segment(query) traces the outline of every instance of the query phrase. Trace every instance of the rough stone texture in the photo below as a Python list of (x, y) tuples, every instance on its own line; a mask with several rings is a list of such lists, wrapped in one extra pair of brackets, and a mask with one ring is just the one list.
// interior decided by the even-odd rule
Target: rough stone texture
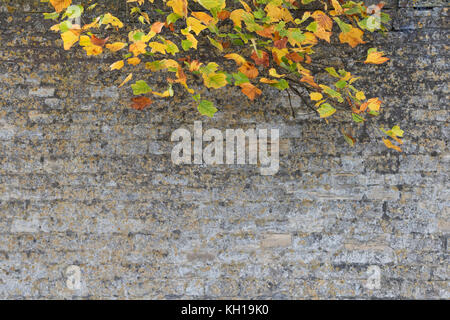
[[(341, 56), (350, 54), (350, 70), (373, 80), (366, 85), (371, 95), (379, 95), (387, 104), (378, 125), (387, 127), (398, 122), (407, 132), (403, 154), (388, 150), (363, 127), (356, 131), (362, 141), (354, 148), (349, 148), (339, 134), (340, 125), (335, 120), (328, 125), (314, 116), (297, 100), (293, 101), (296, 118), (292, 117), (287, 98), (271, 91), (252, 105), (235, 90), (221, 92), (217, 102), (222, 108), (211, 121), (200, 117), (188, 100), (181, 96), (173, 101), (160, 100), (143, 113), (128, 109), (129, 89), (116, 89), (122, 75), (106, 71), (112, 56), (86, 59), (81, 51), (64, 52), (56, 35), (46, 32), (50, 24), (42, 21), (41, 13), (48, 9), (37, 0), (0, 1), (0, 298), (274, 298), (289, 299), (314, 298), (450, 298), (448, 260), (449, 212), (448, 87), (448, 1), (388, 1), (386, 8), (393, 16), (392, 29), (384, 36), (374, 36), (372, 42), (355, 50), (338, 44), (322, 54), (339, 65)], [(280, 127), (282, 140), (280, 170), (276, 176), (261, 176), (258, 169), (251, 165), (219, 166), (174, 166), (170, 159), (170, 133), (178, 127), (192, 128), (194, 120), (201, 119), (205, 128)], [(372, 45), (381, 48), (392, 59), (383, 66), (365, 66), (357, 62)], [(70, 265), (79, 265), (82, 272), (82, 289), (74, 291), (67, 289), (65, 270)], [(381, 271), (381, 289), (365, 288), (369, 265), (377, 265)]]

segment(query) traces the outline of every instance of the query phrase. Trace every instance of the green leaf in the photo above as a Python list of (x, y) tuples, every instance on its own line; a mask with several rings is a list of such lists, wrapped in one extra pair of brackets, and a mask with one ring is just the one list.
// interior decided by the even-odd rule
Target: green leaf
[(187, 40), (182, 40), (181, 44), (183, 49), (183, 50), (188, 51), (192, 46), (193, 45), (191, 41)]
[(51, 13), (43, 13), (44, 17), (44, 19), (48, 19), (55, 20), (59, 17), (59, 13), (55, 12)]
[(335, 86), (340, 89), (345, 88), (347, 86), (347, 82), (343, 80), (339, 80), (339, 81), (335, 83)]
[(365, 120), (365, 119), (357, 114), (353, 113), (352, 114), (352, 118), (354, 122), (359, 123), (364, 122)]
[(284, 90), (288, 88), (289, 88), (289, 83), (285, 79), (281, 79), (276, 83), (270, 85), (280, 90)]
[(233, 73), (233, 77), (235, 80), (235, 85), (237, 86), (243, 83), (245, 83), (250, 82), (247, 76), (241, 72), (237, 72), (239, 73)]
[(318, 25), (316, 21), (314, 21), (310, 23), (306, 28), (306, 30), (313, 32), (316, 32), (317, 31), (317, 27)]
[(131, 85), (133, 92), (134, 95), (138, 95), (147, 93), (151, 91), (152, 91), (145, 81), (141, 80), (137, 81), (136, 82), (136, 83)]
[(201, 5), (206, 9), (208, 10), (221, 8), (225, 3), (225, 0), (198, 0), (197, 2)]
[(168, 15), (166, 19), (167, 24), (171, 24), (175, 23), (178, 19), (182, 18), (181, 16), (175, 13), (172, 13)]
[(63, 33), (69, 31), (72, 27), (72, 23), (68, 20), (61, 22), (59, 26), (59, 28), (62, 34)]
[(328, 73), (334, 77), (339, 78), (340, 78), (339, 74), (336, 71), (334, 67), (327, 67), (329, 68), (325, 68), (325, 69)]
[(212, 118), (217, 111), (218, 111), (217, 108), (215, 108), (213, 103), (210, 101), (206, 100), (202, 100), (198, 106), (198, 108), (197, 108), (200, 113), (201, 114)]
[(336, 21), (340, 28), (343, 33), (349, 32), (352, 28), (353, 27), (349, 24), (345, 23), (337, 17), (335, 17), (334, 20)]
[(84, 10), (83, 6), (79, 5), (72, 5), (68, 7), (62, 18), (66, 17), (66, 16), (71, 19), (73, 19), (79, 17), (80, 17)]
[(319, 108), (317, 111), (319, 112), (320, 116), (320, 118), (323, 118), (328, 117), (332, 115), (336, 112), (336, 109), (332, 107), (329, 103), (323, 103)]

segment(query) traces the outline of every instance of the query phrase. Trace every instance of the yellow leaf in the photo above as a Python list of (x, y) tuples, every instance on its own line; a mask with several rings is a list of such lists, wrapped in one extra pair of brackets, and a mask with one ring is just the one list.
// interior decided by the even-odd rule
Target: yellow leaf
[(360, 91), (358, 91), (355, 96), (357, 98), (355, 99), (361, 100), (365, 100), (366, 98), (364, 92)]
[(278, 74), (275, 68), (271, 68), (269, 71), (269, 75), (276, 78), (281, 78), (286, 76), (285, 74), (279, 75), (281, 74)]
[(241, 0), (239, 0), (239, 1), (244, 8), (247, 12), (251, 12), (252, 10), (248, 4)]
[(183, 29), (182, 28), (181, 33), (186, 36), (186, 39), (192, 43), (192, 48), (197, 49), (197, 45), (198, 43), (197, 39), (187, 30)]
[(232, 20), (235, 26), (242, 27), (242, 22), (243, 16), (247, 13), (242, 9), (239, 9), (232, 11), (229, 18)]
[(162, 54), (165, 54), (166, 52), (167, 45), (161, 43), (155, 42), (151, 42), (147, 45), (153, 50), (150, 52), (154, 53), (158, 52)]
[(294, 20), (289, 10), (285, 8), (280, 5), (275, 4), (271, 2), (269, 2), (266, 6), (264, 10), (267, 12), (267, 16), (270, 18), (270, 22), (277, 22), (281, 20), (288, 22), (294, 21)]
[(206, 87), (211, 88), (217, 89), (223, 87), (227, 84), (226, 77), (227, 76), (223, 73), (213, 73), (209, 74), (203, 74), (204, 84), (205, 82)]
[(141, 61), (142, 60), (137, 57), (132, 57), (134, 58), (130, 58), (127, 60), (128, 64), (135, 65), (139, 64)]
[(323, 95), (321, 93), (317, 92), (314, 92), (310, 93), (310, 99), (314, 101), (318, 101), (322, 99), (323, 97)]
[(228, 59), (233, 60), (239, 65), (246, 63), (245, 57), (244, 59), (241, 55), (235, 53), (231, 53), (224, 56), (224, 57)]
[(187, 17), (186, 23), (189, 29), (194, 31), (197, 36), (202, 30), (203, 30), (207, 28), (206, 26), (201, 23), (201, 21), (195, 18), (191, 17), (189, 17), (188, 19)]
[(331, 0), (333, 6), (335, 10), (335, 13), (338, 15), (340, 15), (344, 13), (344, 10), (343, 9), (337, 0)]
[(111, 63), (110, 69), (113, 70), (119, 70), (124, 66), (124, 62), (125, 61), (121, 60), (116, 62), (112, 64)]
[(106, 13), (101, 21), (101, 24), (109, 24), (116, 27), (121, 28), (123, 27), (123, 23), (116, 17), (110, 14), (111, 13)]
[(70, 30), (61, 34), (61, 37), (63, 41), (65, 50), (69, 50), (79, 39), (79, 33), (75, 31)]
[(319, 10), (317, 10), (312, 14), (312, 18), (317, 22), (318, 26), (327, 31), (331, 31), (333, 23), (331, 19), (323, 12)]
[(116, 42), (111, 44), (106, 44), (106, 48), (107, 48), (113, 52), (115, 52), (120, 50), (124, 48), (128, 44), (120, 42)]
[(50, 0), (50, 2), (55, 9), (56, 12), (60, 12), (70, 6), (72, 2), (72, 0)]
[(178, 16), (186, 17), (187, 15), (187, 10), (188, 4), (187, 0), (171, 0), (166, 3), (167, 6), (171, 7), (174, 13), (180, 15)]
[(271, 84), (275, 84), (279, 82), (276, 80), (266, 78), (262, 77), (264, 78), (260, 78), (260, 82), (262, 83)]
[(215, 20), (214, 19), (214, 18), (207, 14), (208, 13), (200, 12), (192, 12), (192, 16), (193, 16), (198, 19), (206, 25), (208, 25)]
[(157, 92), (153, 91), (152, 90), (152, 94), (153, 94), (160, 97), (168, 97), (170, 96), (170, 92), (167, 90), (162, 93)]
[(367, 107), (368, 107), (370, 111), (379, 111), (382, 101), (377, 98), (372, 98), (367, 101)]
[(340, 33), (339, 38), (341, 43), (348, 43), (352, 48), (357, 46), (358, 44), (362, 44), (366, 42), (362, 40), (363, 32), (363, 31), (357, 28), (352, 27), (350, 31), (343, 33), (345, 32)]
[(137, 56), (141, 54), (146, 53), (146, 49), (147, 45), (146, 43), (142, 41), (138, 41), (130, 45), (129, 50), (131, 52), (135, 55), (133, 56)]
[(393, 133), (394, 134), (399, 137), (403, 137), (404, 131), (400, 129), (401, 128), (397, 125), (395, 125), (391, 130)]
[(118, 87), (120, 88), (121, 87), (131, 80), (133, 76), (133, 75), (131, 72)]
[(367, 63), (376, 64), (381, 64), (389, 60), (389, 58), (385, 57), (383, 57), (384, 53), (385, 52), (378, 52), (374, 47), (373, 49), (369, 49), (369, 52), (367, 58), (364, 63), (369, 64)]

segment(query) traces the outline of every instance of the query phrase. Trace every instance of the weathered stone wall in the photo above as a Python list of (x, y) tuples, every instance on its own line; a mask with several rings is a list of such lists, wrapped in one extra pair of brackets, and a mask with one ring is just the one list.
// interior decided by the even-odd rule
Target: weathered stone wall
[[(339, 124), (333, 121), (328, 125), (310, 113), (298, 100), (294, 100), (294, 119), (286, 97), (269, 91), (252, 105), (236, 91), (222, 91), (217, 102), (222, 108), (211, 121), (200, 116), (187, 99), (161, 100), (142, 113), (129, 108), (130, 89), (116, 89), (122, 77), (106, 69), (112, 57), (86, 59), (81, 51), (65, 52), (56, 36), (46, 31), (51, 23), (42, 21), (41, 13), (49, 9), (37, 0), (0, 0), (0, 298), (387, 298), (450, 298), (448, 261), (449, 209), (448, 171), (450, 157), (448, 147), (448, 1), (388, 1), (387, 9), (393, 17), (392, 31), (355, 50), (339, 45), (322, 55), (340, 65), (340, 56), (352, 53), (350, 70), (372, 80), (366, 83), (369, 93), (382, 97), (386, 107), (378, 125), (387, 127), (397, 123), (407, 132), (403, 154), (388, 150), (362, 126), (355, 134), (362, 140), (354, 149), (347, 146), (339, 133)], [(201, 119), (205, 128), (227, 128), (272, 127), (281, 129), (280, 171), (275, 176), (262, 176), (254, 166), (174, 166), (170, 159), (170, 133), (178, 127), (192, 128), (193, 121)], [(392, 59), (384, 66), (366, 66), (356, 62), (373, 46), (381, 48)], [(66, 268), (71, 265), (81, 266), (82, 290), (72, 291), (66, 287)], [(371, 264), (381, 269), (381, 289), (369, 290), (365, 286)]]

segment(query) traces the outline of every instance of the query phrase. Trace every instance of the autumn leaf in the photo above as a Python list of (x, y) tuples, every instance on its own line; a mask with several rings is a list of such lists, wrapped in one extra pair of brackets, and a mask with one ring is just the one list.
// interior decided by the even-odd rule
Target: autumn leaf
[(381, 64), (389, 60), (389, 58), (385, 57), (383, 57), (384, 53), (385, 52), (378, 52), (376, 48), (372, 48), (368, 50), (368, 54), (367, 58), (364, 63), (369, 64), (367, 63), (376, 64)]
[(363, 44), (366, 42), (362, 40), (363, 32), (363, 31), (358, 28), (351, 27), (350, 31), (340, 33), (339, 38), (341, 43), (347, 43), (353, 48), (357, 46), (359, 44)]
[(244, 74), (250, 79), (253, 79), (257, 77), (258, 75), (258, 69), (252, 64), (247, 62), (243, 64), (238, 70)]
[(64, 45), (64, 50), (69, 50), (79, 39), (79, 32), (74, 30), (70, 30), (61, 34), (61, 37), (63, 41)]
[(202, 12), (192, 12), (192, 16), (193, 16), (198, 19), (206, 25), (208, 25), (215, 20), (214, 19), (214, 18), (207, 14), (208, 13)]
[(252, 52), (251, 57), (254, 61), (256, 65), (262, 65), (266, 67), (269, 67), (269, 56), (267, 52), (260, 50), (259, 49), (258, 54), (254, 51)]
[(372, 98), (367, 101), (368, 105), (367, 106), (370, 111), (379, 111), (382, 103), (382, 101), (377, 98)]
[(386, 146), (387, 147), (393, 149), (397, 151), (402, 152), (401, 148), (400, 147), (393, 144), (389, 139), (384, 139), (384, 138), (382, 139), (383, 141)]
[(213, 73), (209, 74), (205, 74), (203, 75), (204, 83), (208, 88), (212, 88), (217, 89), (223, 87), (227, 84), (226, 77), (227, 76), (223, 73)]
[(102, 39), (98, 38), (94, 35), (92, 35), (91, 38), (91, 43), (94, 45), (104, 47), (102, 46), (106, 46), (105, 45), (108, 40), (108, 38)]
[(195, 18), (191, 17), (189, 17), (188, 19), (187, 17), (186, 23), (189, 29), (193, 31), (194, 31), (197, 36), (202, 30), (203, 30), (207, 28), (206, 26), (201, 23), (201, 21)]
[(124, 65), (124, 61), (122, 60), (115, 62), (110, 66), (110, 70), (120, 70)]
[(132, 57), (134, 58), (130, 58), (127, 60), (128, 64), (133, 65), (134, 65), (134, 66), (139, 64), (141, 61), (141, 59), (137, 57)]
[(262, 91), (251, 83), (247, 82), (248, 83), (243, 83), (239, 85), (241, 87), (241, 91), (251, 100), (253, 101), (257, 95), (258, 96), (261, 95)]
[(320, 116), (320, 118), (324, 118), (328, 117), (332, 115), (336, 112), (336, 109), (331, 106), (331, 105), (327, 103), (323, 103), (319, 108), (317, 111), (319, 112)]
[(120, 50), (127, 46), (127, 44), (125, 43), (119, 42), (115, 42), (111, 44), (106, 44), (106, 48), (113, 52), (119, 51)]
[(133, 75), (131, 72), (123, 81), (118, 87), (120, 88), (121, 87), (127, 83), (132, 79)]
[(197, 108), (200, 113), (201, 114), (212, 118), (217, 111), (217, 109), (211, 101), (206, 100), (202, 100), (199, 104)]
[(60, 12), (70, 6), (72, 2), (72, 0), (50, 0), (51, 5), (54, 7), (55, 11), (59, 13)]
[(239, 65), (246, 63), (245, 57), (244, 59), (241, 55), (235, 53), (231, 53), (224, 56), (224, 57), (228, 59), (233, 60)]
[(173, 12), (178, 15), (182, 17), (186, 17), (187, 15), (187, 9), (188, 5), (187, 0), (171, 0), (167, 2), (166, 1), (166, 5), (172, 8)]
[(160, 33), (162, 29), (165, 24), (164, 22), (157, 22), (153, 23), (151, 27), (151, 31), (152, 31), (156, 34)]
[(322, 99), (323, 97), (323, 95), (321, 93), (317, 92), (314, 92), (310, 93), (310, 99), (314, 101), (318, 101)]
[(275, 68), (271, 68), (270, 70), (269, 68), (269, 75), (276, 78), (281, 78), (287, 76), (284, 74), (278, 74)]
[(133, 104), (130, 106), (134, 109), (138, 110), (142, 110), (151, 105), (153, 101), (149, 98), (148, 97), (140, 96), (141, 97), (136, 97), (132, 98)]

